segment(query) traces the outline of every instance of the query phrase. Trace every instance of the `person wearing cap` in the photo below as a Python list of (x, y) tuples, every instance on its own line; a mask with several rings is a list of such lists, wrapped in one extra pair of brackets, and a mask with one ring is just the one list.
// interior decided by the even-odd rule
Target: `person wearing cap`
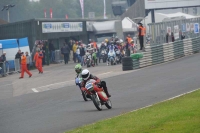
[(21, 77), (18, 78), (20, 79), (24, 78), (24, 72), (25, 72), (29, 75), (29, 79), (32, 75), (27, 69), (27, 65), (26, 61), (27, 61), (26, 57), (22, 51), (21, 60)]
[(144, 46), (144, 41), (145, 31), (146, 31), (145, 27), (143, 27), (142, 23), (138, 23), (139, 25), (139, 33), (138, 37), (139, 35), (140, 46), (140, 50), (143, 50)]

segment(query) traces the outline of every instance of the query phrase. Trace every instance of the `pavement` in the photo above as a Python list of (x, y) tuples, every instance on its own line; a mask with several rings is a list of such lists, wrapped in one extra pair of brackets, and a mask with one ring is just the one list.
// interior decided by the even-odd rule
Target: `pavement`
[(113, 106), (113, 108), (109, 110), (104, 107), (102, 111), (97, 111), (97, 110), (91, 101), (85, 102), (78, 87), (74, 85), (75, 72), (74, 71), (74, 64), (65, 65), (63, 64), (55, 65), (55, 67), (44, 67), (44, 74), (39, 74), (36, 70), (32, 71), (34, 77), (28, 78), (27, 74), (24, 79), (18, 79), (19, 75), (14, 75), (3, 78), (0, 79), (0, 133), (61, 133), (68, 130), (104, 119), (110, 118), (133, 110), (148, 106), (181, 94), (200, 88), (200, 84), (199, 80), (200, 76), (199, 68), (200, 62), (200, 54), (196, 54), (191, 56), (190, 56), (167, 63), (136, 70), (123, 72), (121, 65), (111, 66), (106, 66), (106, 64), (101, 64), (96, 67), (88, 68), (91, 72), (107, 82), (108, 88), (112, 96), (111, 99)]

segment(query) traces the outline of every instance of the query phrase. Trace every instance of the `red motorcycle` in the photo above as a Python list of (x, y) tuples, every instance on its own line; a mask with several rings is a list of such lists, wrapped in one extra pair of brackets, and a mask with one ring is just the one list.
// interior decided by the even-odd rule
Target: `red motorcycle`
[(109, 109), (113, 108), (112, 107), (112, 104), (110, 99), (107, 96), (102, 87), (99, 87), (101, 86), (97, 84), (95, 80), (91, 79), (90, 80), (86, 82), (85, 88), (82, 88), (83, 91), (87, 92), (87, 95), (88, 93), (91, 97), (91, 101), (92, 100), (96, 108), (100, 111), (102, 110), (102, 105), (104, 105)]

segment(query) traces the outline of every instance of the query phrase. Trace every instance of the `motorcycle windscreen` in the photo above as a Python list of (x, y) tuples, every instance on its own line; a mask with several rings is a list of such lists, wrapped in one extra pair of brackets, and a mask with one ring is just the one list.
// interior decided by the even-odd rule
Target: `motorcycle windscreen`
[(107, 102), (108, 98), (105, 92), (104, 91), (101, 91), (97, 92), (98, 95), (101, 100), (105, 102), (106, 100)]

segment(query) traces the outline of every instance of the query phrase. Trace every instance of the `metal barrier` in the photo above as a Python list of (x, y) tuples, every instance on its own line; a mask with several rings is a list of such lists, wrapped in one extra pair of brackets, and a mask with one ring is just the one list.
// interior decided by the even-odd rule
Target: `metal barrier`
[(157, 23), (148, 24), (149, 28), (149, 33), (151, 36), (150, 44), (153, 45), (166, 43), (166, 34), (169, 33), (170, 33), (168, 37), (168, 42), (172, 42), (172, 38), (171, 33), (172, 31), (174, 34), (175, 40), (181, 40), (181, 33), (184, 33), (185, 37), (185, 39), (197, 37), (200, 35), (200, 33), (195, 33), (194, 31), (195, 27), (194, 24), (196, 23), (200, 24), (200, 17), (196, 17), (198, 18), (188, 19), (184, 19), (180, 20), (172, 21)]
[(18, 59), (16, 59), (14, 60), (15, 72), (20, 72), (21, 71), (20, 60)]
[(0, 62), (0, 73), (2, 76), (6, 76), (6, 67), (5, 62)]
[[(123, 67), (123, 71), (125, 66), (127, 68), (126, 70), (131, 70), (149, 66), (166, 62), (180, 58), (184, 56), (190, 55), (196, 53), (200, 51), (200, 37), (195, 37), (197, 38), (187, 39), (171, 43), (167, 43), (160, 45), (146, 47), (146, 52), (143, 53), (143, 58), (139, 59), (134, 59), (128, 62), (130, 62), (131, 63), (123, 62), (122, 63)], [(129, 66), (126, 65), (129, 64)], [(129, 59), (124, 59), (127, 60)]]
[(55, 50), (55, 61), (56, 63), (60, 63), (63, 62), (64, 59), (63, 58), (61, 55), (61, 51), (59, 50)]

